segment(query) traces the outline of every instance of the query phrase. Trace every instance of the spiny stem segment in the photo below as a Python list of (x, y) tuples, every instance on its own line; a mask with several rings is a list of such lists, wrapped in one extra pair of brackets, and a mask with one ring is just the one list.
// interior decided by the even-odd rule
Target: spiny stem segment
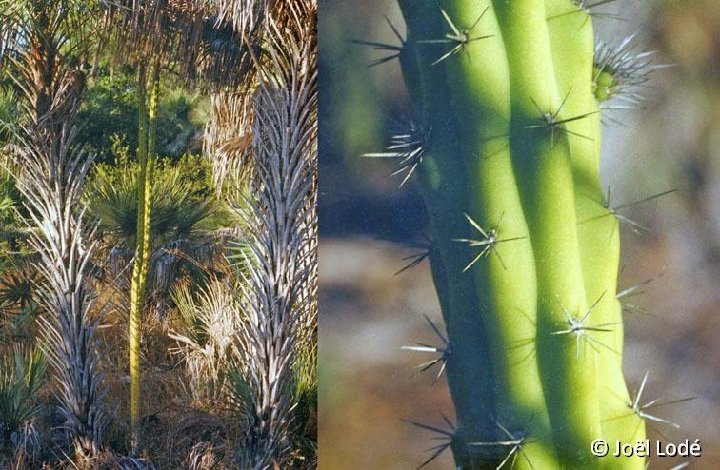
[(604, 292), (587, 310), (581, 318), (574, 316), (568, 311), (566, 307), (560, 304), (567, 321), (569, 328), (552, 332), (551, 335), (562, 335), (571, 334), (575, 336), (576, 342), (576, 356), (580, 357), (580, 349), (581, 341), (585, 340), (592, 346), (598, 345), (607, 349), (616, 354), (620, 354), (607, 345), (598, 340), (590, 335), (591, 332), (601, 332), (608, 333), (613, 331), (610, 327), (618, 324), (618, 322), (605, 323), (599, 324), (586, 324), (591, 314), (595, 308), (601, 301), (605, 294)]
[(497, 466), (495, 470), (501, 470), (509, 463), (508, 468), (513, 469), (518, 455), (523, 457), (531, 469), (535, 469), (530, 459), (523, 449), (526, 444), (530, 442), (527, 435), (527, 430), (522, 430), (513, 434), (507, 427), (494, 420), (496, 426), (500, 429), (504, 436), (504, 439), (491, 442), (472, 442), (467, 445), (473, 446), (490, 447), (509, 447), (510, 449), (505, 457)]
[(419, 40), (418, 43), (431, 44), (455, 44), (452, 48), (431, 64), (433, 66), (437, 65), (453, 55), (465, 50), (468, 45), (473, 42), (478, 41), (492, 37), (492, 35), (470, 36), (485, 15), (491, 7), (487, 7), (477, 18), (470, 28), (466, 29), (460, 29), (454, 24), (447, 12), (443, 9), (440, 10), (445, 21), (450, 29), (450, 33), (446, 33), (445, 38), (439, 39)]
[(501, 256), (496, 250), (497, 245), (504, 243), (525, 239), (526, 237), (499, 238), (498, 232), (504, 215), (504, 212), (500, 217), (496, 225), (486, 230), (467, 214), (465, 216), (470, 225), (474, 228), (484, 237), (478, 240), (474, 239), (456, 239), (453, 241), (465, 243), (472, 248), (480, 247), (480, 251), (463, 270), (463, 273), (467, 271), (481, 259), (493, 252), (497, 255), (498, 259), (505, 269), (508, 269)]
[[(601, 124), (598, 93), (619, 96), (624, 89), (645, 86), (640, 66), (650, 55), (617, 53), (596, 49), (591, 17), (614, 17), (605, 9), (613, 0), (445, 0), (441, 2), (398, 0), (408, 30), (402, 51), (380, 45), (390, 59), (399, 56), (410, 99), (422, 118), (422, 126), (406, 126), (395, 134), (389, 150), (372, 156), (398, 159), (402, 186), (416, 173), (434, 239), (430, 248), (408, 258), (407, 270), (428, 258), (448, 332), (438, 342), (420, 343), (405, 349), (432, 354), (434, 359), (420, 365), (420, 369), (445, 368), (458, 422), (458, 433), (420, 425), (445, 439), (424, 465), (452, 446), (457, 468), (467, 470), (490, 467), (580, 468), (597, 469), (606, 466), (590, 454), (590, 442), (603, 436), (626, 442), (625, 422), (609, 425), (606, 417), (626, 413), (630, 395), (622, 375), (622, 346), (621, 305), (616, 296), (619, 249), (618, 236), (610, 243), (596, 228), (607, 227), (615, 234), (619, 225), (613, 219), (593, 225), (578, 222), (620, 211), (626, 206), (601, 207), (604, 189), (598, 176)], [(511, 425), (531, 413), (537, 418), (531, 436), (549, 436), (529, 444), (528, 433), (518, 434)], [(643, 459), (622, 459), (621, 467), (631, 470), (645, 468)], [(490, 416), (501, 417), (506, 427), (499, 435)], [(502, 447), (502, 454), (489, 455), (492, 445)], [(590, 345), (582, 358), (580, 347)]]
[(563, 133), (569, 136), (573, 136), (592, 141), (592, 138), (569, 130), (565, 124), (585, 119), (597, 113), (597, 111), (593, 111), (569, 118), (561, 119), (559, 117), (570, 95), (571, 91), (569, 91), (555, 112), (544, 112), (534, 99), (531, 101), (540, 114), (540, 119), (541, 123), (536, 125), (528, 125), (527, 128), (534, 129), (542, 129), (550, 133), (551, 146), (555, 146), (555, 132)]
[(387, 152), (375, 153), (368, 153), (364, 154), (365, 157), (374, 158), (386, 158), (399, 160), (397, 167), (391, 174), (391, 176), (402, 175), (402, 179), (399, 185), (401, 188), (407, 183), (415, 171), (422, 163), (427, 147), (430, 131), (423, 126), (418, 124), (413, 119), (407, 118), (394, 121), (394, 126), (397, 130), (391, 137)]

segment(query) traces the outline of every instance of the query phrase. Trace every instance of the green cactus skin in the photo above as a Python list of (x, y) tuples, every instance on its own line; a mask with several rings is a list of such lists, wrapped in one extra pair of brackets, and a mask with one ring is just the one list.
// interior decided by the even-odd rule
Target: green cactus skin
[[(598, 352), (601, 367), (599, 371), (600, 383), (604, 385), (600, 400), (602, 438), (610, 442), (634, 442), (645, 437), (644, 421), (638, 416), (628, 412), (629, 395), (622, 371), (622, 355), (623, 342), (622, 307), (616, 296), (617, 276), (620, 259), (619, 221), (606, 212), (604, 192), (599, 177), (601, 134), (601, 117), (598, 103), (607, 99), (608, 93), (598, 95), (596, 90), (607, 90), (613, 86), (612, 74), (604, 73), (597, 76), (593, 65), (594, 43), (592, 28), (583, 26), (587, 20), (580, 15), (569, 15), (567, 2), (563, 0), (546, 0), (548, 16), (556, 18), (548, 23), (553, 47), (553, 56), (558, 84), (570, 94), (566, 104), (568, 116), (577, 116), (592, 112), (590, 116), (567, 124), (568, 130), (591, 139), (571, 138), (571, 156), (574, 178), (578, 233), (587, 299), (602, 299), (593, 310), (594, 323), (610, 325), (611, 331), (604, 342), (608, 347), (601, 347)], [(639, 456), (619, 460), (607, 456), (603, 461), (607, 468), (639, 468), (645, 463)], [(591, 86), (586, 86), (589, 78)]]
[(606, 98), (615, 80), (608, 72), (598, 75), (593, 67), (594, 45), (592, 21), (572, 0), (398, 0), (409, 32), (399, 57), (407, 86), (428, 139), (418, 173), (432, 228), (431, 267), (450, 341), (447, 363), (448, 381), (457, 416), (457, 429), (451, 444), (458, 469), (494, 468), (512, 461), (513, 468), (645, 468), (643, 458), (597, 458), (590, 453), (592, 440), (635, 442), (645, 439), (644, 422), (629, 408), (630, 398), (622, 373), (622, 309), (615, 295), (620, 251), (618, 221), (608, 210), (598, 172), (601, 130), (599, 102)]
[[(423, 125), (434, 129), (433, 134), (437, 136), (428, 144), (422, 164), (420, 175), (424, 189), (423, 193), (430, 217), (433, 242), (430, 257), (435, 284), (448, 286), (439, 295), (449, 336), (454, 338), (447, 366), (447, 375), (453, 401), (467, 411), (466, 418), (457, 424), (458, 434), (452, 445), (456, 456), (467, 454), (465, 449), (457, 443), (481, 434), (487, 423), (486, 417), (494, 413), (494, 391), (486, 385), (491, 382), (488, 337), (483, 322), (479, 321), (479, 304), (472, 278), (462, 272), (471, 251), (452, 241), (466, 229), (462, 214), (467, 208), (466, 193), (467, 173), (457, 145), (454, 123), (442, 109), (448, 98), (447, 88), (436, 89), (437, 84), (446, 82), (446, 74), (442, 68), (434, 69), (425, 74), (419, 71), (431, 57), (414, 47), (407, 47), (400, 58), (405, 70), (415, 70), (409, 76), (410, 90), (416, 100), (423, 103), (419, 119), (429, 119)], [(447, 212), (447, 207), (457, 207), (460, 218), (453, 212)], [(489, 367), (477, 367), (478, 362)]]

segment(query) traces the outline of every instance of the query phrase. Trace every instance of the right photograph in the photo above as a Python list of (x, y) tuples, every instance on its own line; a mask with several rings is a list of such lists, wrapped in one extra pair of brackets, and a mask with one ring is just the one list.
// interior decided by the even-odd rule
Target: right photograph
[(712, 469), (720, 467), (720, 141), (720, 12), (715, 0), (511, 0), (324, 0), (319, 19), (319, 371), (318, 457), (321, 468), (364, 469)]

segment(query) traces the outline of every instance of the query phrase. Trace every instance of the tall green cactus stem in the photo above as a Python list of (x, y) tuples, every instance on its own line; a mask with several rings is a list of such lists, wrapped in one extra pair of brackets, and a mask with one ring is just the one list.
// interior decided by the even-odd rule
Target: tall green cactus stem
[[(645, 439), (644, 421), (638, 416), (627, 411), (630, 398), (622, 371), (623, 328), (622, 321), (622, 308), (616, 293), (618, 267), (620, 260), (620, 240), (618, 220), (608, 212), (599, 173), (601, 140), (601, 119), (598, 100), (596, 96), (597, 84), (592, 81), (597, 79), (594, 63), (594, 40), (592, 24), (584, 14), (572, 13), (576, 8), (563, 0), (546, 0), (551, 38), (556, 76), (561, 90), (569, 94), (565, 107), (568, 116), (587, 116), (582, 119), (567, 123), (568, 129), (580, 137), (572, 138), (570, 144), (574, 178), (578, 232), (587, 299), (603, 298), (594, 309), (594, 323), (610, 325), (611, 329), (598, 352), (602, 366), (599, 371), (600, 382), (604, 388), (601, 392), (602, 437), (609, 442), (635, 442)], [(621, 462), (611, 457), (604, 461), (608, 468), (635, 468), (643, 464), (641, 457), (632, 457)], [(589, 79), (592, 86), (586, 87)]]
[(133, 263), (131, 282), (131, 291), (129, 323), (130, 410), (131, 454), (138, 455), (141, 444), (141, 432), (140, 427), (142, 398), (140, 352), (142, 312), (145, 301), (148, 269), (150, 256), (150, 237), (152, 182), (155, 154), (156, 124), (160, 66), (156, 60), (149, 81), (150, 93), (148, 97), (148, 79), (145, 65), (140, 65), (138, 77), (139, 124), (138, 131), (138, 150), (137, 155), (139, 167), (137, 186), (136, 253)]
[[(455, 230), (456, 238), (461, 234), (468, 240), (482, 238), (482, 234), (469, 221), (485, 226), (485, 231), (495, 229), (499, 243), (487, 252), (487, 260), (471, 261), (483, 251), (481, 246), (464, 256), (465, 276), (472, 279), (480, 301), (479, 308), (463, 321), (482, 323), (487, 332), (492, 364), (491, 375), (496, 403), (493, 418), (506, 429), (538, 435), (549, 435), (549, 430), (540, 381), (531, 342), (535, 334), (535, 270), (521, 268), (533, 264), (532, 250), (511, 163), (508, 140), (510, 109), (508, 66), (504, 56), (504, 47), (497, 22), (491, 11), (476, 2), (467, 1), (448, 6), (444, 13), (457, 28), (475, 24), (470, 38), (489, 36), (481, 40), (470, 40), (465, 53), (456, 54), (457, 60), (446, 60), (447, 67), (433, 66), (430, 72), (441, 78), (434, 83), (430, 101), (436, 101), (438, 90), (449, 90), (448, 96), (439, 112), (455, 131), (460, 158), (456, 165), (465, 164), (468, 179), (462, 190), (468, 200), (468, 221), (460, 217), (465, 226)], [(501, 461), (507, 449), (487, 444), (507, 440), (497, 424), (466, 437), (470, 456), (494, 456)], [(549, 461), (542, 439), (525, 445), (523, 451), (533, 462)], [(427, 41), (442, 37), (450, 28), (449, 21), (435, 10), (430, 17), (436, 27)], [(428, 51), (432, 63), (447, 53), (448, 45), (443, 43), (426, 43), (437, 45)], [(455, 219), (460, 216), (456, 202), (454, 210), (443, 209), (443, 213)], [(457, 243), (449, 249), (460, 252), (462, 245)], [(460, 341), (450, 335), (452, 345)], [(431, 29), (427, 26), (423, 31), (427, 35)], [(490, 422), (487, 415), (482, 422)], [(489, 311), (497, 314), (483, 314)]]
[(400, 56), (404, 77), (427, 137), (417, 169), (433, 232), (431, 267), (447, 326), (450, 352), (447, 356), (448, 379), (458, 423), (452, 446), (459, 469), (492, 468), (511, 461), (516, 468), (642, 468), (641, 458), (599, 459), (590, 453), (593, 439), (632, 442), (644, 439), (644, 423), (628, 408), (629, 396), (622, 374), (622, 341), (621, 307), (615, 296), (620, 249), (618, 224), (606, 206), (598, 172), (601, 126), (593, 78), (594, 38), (589, 14), (571, 0), (398, 0), (409, 32)]
[[(545, 5), (534, 0), (519, 0), (510, 2), (494, 1), (505, 41), (510, 71), (512, 117), (511, 122), (511, 149), (520, 184), (520, 191), (531, 234), (538, 284), (537, 309), (537, 343), (539, 367), (554, 435), (560, 460), (567, 465), (588, 468), (598, 462), (590, 453), (589, 442), (600, 437), (600, 422), (596, 355), (592, 349), (577, 350), (575, 336), (583, 332), (567, 320), (567, 314), (581, 318), (589, 306), (585, 295), (577, 235), (574, 190), (569, 153), (569, 136), (557, 122), (564, 120), (562, 98), (557, 88), (552, 58)], [(559, 335), (564, 330), (569, 334)]]
[[(426, 129), (430, 139), (425, 149), (420, 174), (424, 189), (423, 193), (430, 217), (433, 240), (430, 255), (433, 275), (436, 285), (448, 286), (439, 295), (450, 340), (447, 368), (448, 379), (454, 403), (466, 412), (458, 419), (456, 436), (452, 444), (455, 455), (464, 462), (470, 457), (465, 442), (482, 435), (487, 425), (487, 416), (494, 414), (494, 391), (489, 386), (491, 363), (488, 355), (487, 334), (479, 315), (479, 303), (471, 278), (462, 272), (471, 254), (470, 250), (457, 245), (453, 239), (467, 230), (462, 215), (468, 208), (465, 195), (467, 173), (458, 149), (454, 123), (442, 109), (449, 98), (445, 84), (446, 77), (443, 68), (433, 69), (426, 74), (419, 71), (433, 58), (426, 51), (410, 45), (416, 40), (412, 35), (400, 57), (404, 70), (414, 70), (407, 76), (415, 100), (422, 104), (418, 110), (420, 127)], [(428, 27), (437, 28), (437, 24), (416, 24), (417, 29)], [(480, 362), (486, 367), (476, 367)]]

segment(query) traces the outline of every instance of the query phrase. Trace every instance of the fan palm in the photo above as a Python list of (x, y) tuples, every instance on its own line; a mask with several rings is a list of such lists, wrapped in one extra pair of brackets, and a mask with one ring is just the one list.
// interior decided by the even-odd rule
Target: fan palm
[[(173, 165), (168, 161), (159, 162), (155, 168), (149, 207), (152, 214), (148, 250), (148, 298), (153, 299), (159, 314), (167, 307), (170, 291), (176, 280), (185, 273), (200, 276), (205, 274), (216, 255), (215, 238), (216, 219), (221, 212), (212, 199), (210, 191), (204, 186), (204, 182), (191, 180), (186, 168), (202, 168), (197, 158), (186, 157), (186, 164)], [(90, 214), (99, 220), (99, 231), (109, 248), (112, 276), (123, 282), (121, 274), (132, 259), (137, 241), (137, 180), (139, 176), (139, 163), (121, 159), (116, 166), (97, 165), (92, 173), (87, 190)]]

